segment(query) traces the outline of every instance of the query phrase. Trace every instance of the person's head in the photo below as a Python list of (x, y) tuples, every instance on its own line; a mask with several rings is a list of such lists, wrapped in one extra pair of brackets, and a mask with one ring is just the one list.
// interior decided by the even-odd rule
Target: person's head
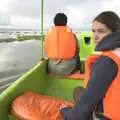
[(63, 13), (57, 13), (54, 18), (54, 22), (55, 26), (66, 26), (67, 22), (67, 16)]
[(116, 32), (120, 31), (120, 20), (119, 16), (115, 13), (111, 11), (106, 11), (101, 13), (96, 17), (95, 18), (92, 22), (92, 30), (95, 44), (97, 44), (106, 36), (112, 33), (112, 32)]

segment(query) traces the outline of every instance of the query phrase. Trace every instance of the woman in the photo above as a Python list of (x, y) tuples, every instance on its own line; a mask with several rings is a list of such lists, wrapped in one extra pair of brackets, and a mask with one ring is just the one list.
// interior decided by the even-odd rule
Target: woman
[[(95, 50), (101, 52), (100, 55), (96, 55), (93, 60), (89, 61), (88, 71), (85, 82), (86, 82), (86, 87), (82, 95), (78, 97), (75, 106), (72, 108), (66, 108), (66, 106), (61, 106), (61, 112), (64, 118), (64, 120), (92, 120), (93, 118), (93, 112), (97, 113), (97, 117), (100, 119), (109, 120), (120, 120), (120, 116), (119, 112), (120, 108), (120, 98), (118, 95), (120, 92), (119, 76), (120, 70), (119, 72), (120, 56), (120, 19), (117, 14), (111, 11), (106, 11), (101, 13), (93, 20), (92, 25), (92, 30), (96, 46)], [(79, 94), (78, 90), (76, 94)]]

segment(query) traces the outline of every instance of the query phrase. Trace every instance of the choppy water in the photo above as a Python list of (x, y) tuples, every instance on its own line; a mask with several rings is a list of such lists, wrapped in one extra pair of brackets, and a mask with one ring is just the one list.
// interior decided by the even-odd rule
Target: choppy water
[(41, 45), (41, 41), (35, 40), (30, 40), (28, 41), (18, 42), (4, 43), (0, 43), (0, 88), (2, 88), (6, 87), (20, 76), (26, 71), (36, 65), (40, 60), (42, 54), (41, 52), (42, 50)]

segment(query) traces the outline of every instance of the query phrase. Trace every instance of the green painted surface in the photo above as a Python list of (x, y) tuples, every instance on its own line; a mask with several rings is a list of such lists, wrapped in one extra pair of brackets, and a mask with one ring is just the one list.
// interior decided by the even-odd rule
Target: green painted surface
[(72, 100), (73, 99), (72, 97), (72, 93), (73, 89), (77, 86), (83, 86), (83, 80), (79, 80), (67, 79), (63, 78), (53, 77), (48, 76), (48, 78), (46, 82), (47, 82), (46, 87), (46, 91), (44, 92), (48, 95), (54, 96), (64, 99), (68, 100)]
[(78, 40), (79, 50), (80, 50), (79, 53), (80, 59), (81, 61), (85, 61), (87, 57), (87, 56), (94, 52), (94, 45), (95, 47), (92, 36), (92, 32), (86, 32), (88, 31), (84, 32), (77, 33), (77, 35), (76, 35)]

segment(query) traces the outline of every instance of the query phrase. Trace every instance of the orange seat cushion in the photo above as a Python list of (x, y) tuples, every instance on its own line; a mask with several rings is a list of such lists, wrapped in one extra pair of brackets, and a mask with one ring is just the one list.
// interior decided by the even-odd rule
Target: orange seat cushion
[(23, 94), (24, 95), (19, 96), (12, 102), (11, 109), (11, 114), (19, 119), (26, 120), (62, 120), (62, 118), (59, 111), (60, 111), (59, 109), (62, 104), (64, 104), (68, 106), (68, 107), (72, 107), (73, 106), (73, 102), (69, 101), (62, 100), (54, 97), (41, 95), (30, 91)]

